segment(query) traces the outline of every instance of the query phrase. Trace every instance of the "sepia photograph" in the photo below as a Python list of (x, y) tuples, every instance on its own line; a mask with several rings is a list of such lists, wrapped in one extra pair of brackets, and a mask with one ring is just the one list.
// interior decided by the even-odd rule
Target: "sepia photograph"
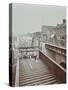
[(10, 3), (9, 6), (9, 85), (13, 87), (33, 86), (46, 85), (53, 85), (66, 84), (67, 80), (66, 79), (66, 6), (49, 5), (35, 4), (16, 3)]

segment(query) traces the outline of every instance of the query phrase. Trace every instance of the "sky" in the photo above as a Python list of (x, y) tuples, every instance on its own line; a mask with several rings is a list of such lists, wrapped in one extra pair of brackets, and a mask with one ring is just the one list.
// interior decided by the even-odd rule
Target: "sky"
[(59, 23), (59, 24), (62, 23), (63, 18), (64, 19), (66, 19), (66, 7), (64, 6), (56, 6), (52, 5), (54, 6), (50, 5), (37, 5), (29, 4), (15, 3), (17, 4), (13, 4), (12, 7), (12, 23), (13, 27), (12, 25), (13, 30), (13, 34), (15, 35), (19, 35), (23, 34), (36, 32), (41, 31), (41, 29), (42, 25), (55, 26)]

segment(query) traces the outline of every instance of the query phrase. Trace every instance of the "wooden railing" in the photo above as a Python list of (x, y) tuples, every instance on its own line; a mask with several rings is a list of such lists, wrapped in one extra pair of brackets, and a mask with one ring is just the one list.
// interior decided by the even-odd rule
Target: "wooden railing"
[(15, 82), (15, 86), (17, 86), (18, 88), (19, 84), (19, 60), (18, 58), (16, 65), (16, 71)]
[(16, 69), (15, 82), (15, 86), (17, 86), (18, 88), (19, 84), (19, 51), (17, 50), (16, 63)]
[[(16, 64), (14, 56), (14, 52), (11, 50), (10, 49), (9, 61), (9, 85), (11, 86), (15, 86), (15, 82), (16, 72)], [(13, 63), (13, 61), (14, 61), (14, 62)]]
[(45, 44), (46, 52), (47, 50), (46, 54), (59, 64), (64, 68), (66, 69), (66, 48), (62, 47), (57, 47), (59, 46), (49, 44)]
[(47, 65), (50, 71), (55, 75), (57, 80), (58, 80), (62, 83), (65, 83), (66, 81), (66, 70), (53, 60), (53, 59), (46, 55), (41, 51), (39, 51), (39, 58), (43, 60)]
[(66, 48), (55, 46), (57, 45), (45, 44), (45, 48), (46, 48), (56, 53), (66, 56)]
[[(12, 60), (11, 71), (12, 69), (11, 73), (12, 77), (12, 86), (14, 87), (15, 86), (19, 86), (19, 56), (17, 55), (17, 57), (15, 57), (14, 52), (13, 50)], [(17, 50), (17, 54), (19, 53)], [(16, 53), (16, 52), (15, 51), (15, 53)]]

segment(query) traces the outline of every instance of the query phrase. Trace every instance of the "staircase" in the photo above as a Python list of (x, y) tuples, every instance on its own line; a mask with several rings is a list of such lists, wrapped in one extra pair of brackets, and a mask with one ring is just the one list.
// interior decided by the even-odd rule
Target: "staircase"
[(20, 65), (19, 70), (19, 86), (28, 86), (41, 85), (55, 84), (59, 83), (56, 79), (54, 75), (50, 72), (48, 68), (43, 61), (39, 59), (36, 60), (33, 58), (29, 59), (24, 59), (20, 60), (20, 64), (19, 67)]

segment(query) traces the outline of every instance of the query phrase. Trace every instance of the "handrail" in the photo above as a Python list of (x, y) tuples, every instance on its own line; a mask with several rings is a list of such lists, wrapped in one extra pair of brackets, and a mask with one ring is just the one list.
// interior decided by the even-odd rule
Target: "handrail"
[(56, 65), (62, 70), (65, 72), (66, 72), (66, 70), (54, 60), (47, 55), (45, 54), (40, 50), (39, 51), (41, 52), (51, 61)]
[(43, 60), (47, 65), (51, 72), (56, 76), (57, 80), (58, 80), (63, 83), (67, 82), (66, 81), (66, 70), (62, 67), (55, 61), (47, 55), (43, 53), (43, 52), (39, 50), (39, 58)]
[(47, 43), (44, 45), (48, 45), (54, 47), (61, 49), (66, 50), (66, 48), (57, 46), (52, 44)]
[[(17, 59), (16, 66), (16, 71), (15, 82), (15, 86), (19, 86), (19, 55), (17, 55)], [(17, 50), (18, 54), (20, 53), (18, 52)]]
[(58, 54), (60, 54), (66, 57), (66, 49), (61, 47), (55, 46), (57, 45), (45, 44), (46, 46), (45, 47), (50, 50)]
[(15, 82), (15, 86), (19, 86), (19, 60), (17, 60), (16, 69), (16, 75)]

